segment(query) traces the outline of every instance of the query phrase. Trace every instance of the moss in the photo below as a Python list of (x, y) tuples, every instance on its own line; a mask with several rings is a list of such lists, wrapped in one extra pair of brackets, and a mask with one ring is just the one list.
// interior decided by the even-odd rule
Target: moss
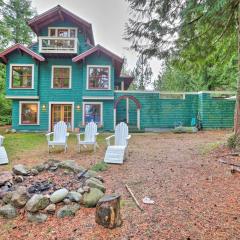
[(109, 166), (105, 163), (103, 162), (99, 162), (101, 163), (98, 163), (92, 166), (91, 170), (98, 172), (101, 171), (106, 171), (107, 170)]

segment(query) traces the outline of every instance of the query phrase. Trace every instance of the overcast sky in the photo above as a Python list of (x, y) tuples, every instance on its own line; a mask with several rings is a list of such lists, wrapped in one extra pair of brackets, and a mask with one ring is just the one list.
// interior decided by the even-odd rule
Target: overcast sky
[[(137, 58), (137, 53), (128, 50), (130, 45), (128, 41), (123, 40), (124, 28), (129, 16), (129, 11), (127, 2), (124, 0), (57, 0), (32, 0), (33, 5), (36, 9), (39, 14), (59, 4), (71, 11), (80, 17), (91, 23), (92, 23), (94, 36), (96, 44), (100, 44), (120, 56), (125, 56), (127, 59), (129, 68), (134, 68)], [(160, 62), (152, 59), (151, 64), (154, 73), (154, 77), (156, 77), (160, 69)]]

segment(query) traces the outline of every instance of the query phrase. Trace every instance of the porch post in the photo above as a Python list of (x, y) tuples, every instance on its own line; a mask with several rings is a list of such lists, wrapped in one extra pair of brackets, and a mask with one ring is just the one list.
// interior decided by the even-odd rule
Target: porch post
[(129, 122), (129, 98), (126, 98), (126, 121), (128, 125)]
[(114, 108), (114, 130), (116, 126), (116, 108)]
[(140, 108), (138, 108), (137, 111), (137, 127), (140, 131)]

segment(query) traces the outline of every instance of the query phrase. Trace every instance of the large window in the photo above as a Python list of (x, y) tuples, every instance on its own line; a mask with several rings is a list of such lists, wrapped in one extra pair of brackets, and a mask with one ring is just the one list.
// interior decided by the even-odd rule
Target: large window
[(99, 125), (102, 125), (102, 103), (84, 103), (83, 106), (83, 120), (84, 120), (83, 124), (86, 124), (93, 121), (94, 122)]
[(20, 102), (20, 124), (23, 125), (35, 125), (39, 124), (39, 103), (37, 102)]
[(25, 88), (29, 89), (33, 88), (33, 65), (10, 65), (10, 88)]
[(53, 66), (52, 69), (52, 88), (71, 88), (71, 67), (69, 66)]
[(88, 75), (87, 80), (88, 78), (87, 84), (87, 88), (90, 89), (105, 90), (109, 90), (110, 88), (110, 66), (88, 66)]
[(54, 37), (75, 38), (77, 34), (76, 35), (77, 31), (77, 28), (49, 28), (49, 36)]

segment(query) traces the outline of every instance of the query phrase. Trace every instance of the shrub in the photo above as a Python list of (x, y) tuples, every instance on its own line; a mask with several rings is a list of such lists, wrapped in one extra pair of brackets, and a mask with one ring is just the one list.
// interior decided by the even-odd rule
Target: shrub
[(102, 162), (98, 163), (97, 162), (94, 166), (93, 165), (91, 169), (97, 172), (102, 171), (106, 171), (108, 169), (108, 165), (106, 163)]
[(238, 147), (240, 147), (240, 136), (236, 135), (237, 134), (233, 134), (228, 138), (227, 142), (227, 146), (231, 149), (234, 149)]

